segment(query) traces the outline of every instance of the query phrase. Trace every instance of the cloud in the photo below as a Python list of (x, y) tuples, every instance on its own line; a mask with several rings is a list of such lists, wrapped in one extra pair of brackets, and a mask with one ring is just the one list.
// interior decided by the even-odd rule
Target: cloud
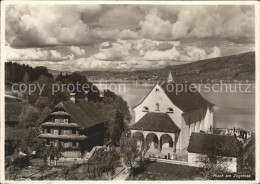
[(218, 47), (214, 47), (211, 49), (212, 51), (211, 53), (207, 54), (205, 50), (197, 47), (195, 46), (188, 46), (174, 47), (173, 45), (173, 48), (166, 50), (152, 50), (145, 52), (144, 53), (143, 59), (149, 61), (176, 61), (178, 62), (174, 64), (180, 64), (183, 62), (189, 62), (201, 60), (210, 58), (219, 57), (221, 56), (221, 51)]
[[(178, 40), (188, 38), (221, 38), (244, 41), (245, 38), (254, 38), (254, 11), (253, 6), (206, 6), (179, 6), (179, 8), (174, 7), (175, 12), (170, 15), (169, 11), (163, 12), (161, 8), (152, 9), (139, 24), (141, 28), (140, 32), (144, 37), (157, 40)], [(169, 18), (162, 18), (162, 13), (168, 13), (168, 16), (163, 16)]]
[(14, 49), (8, 46), (4, 49), (6, 49), (6, 59), (9, 61), (23, 60), (26, 61), (43, 61), (47, 60), (54, 61), (58, 61), (69, 60), (74, 59), (75, 55), (71, 54), (64, 56), (59, 52), (56, 50), (43, 50), (39, 48), (35, 48), (19, 49)]
[(177, 48), (172, 48), (172, 49), (164, 51), (155, 50), (151, 51), (147, 51), (144, 56), (144, 60), (155, 61), (161, 61), (159, 60), (165, 61), (178, 60), (180, 56), (179, 50), (178, 52), (176, 49)]
[(87, 23), (82, 20), (82, 16), (85, 16), (99, 14), (102, 8), (98, 5), (85, 6), (75, 5), (70, 6), (62, 5), (43, 5), (39, 6), (33, 5), (8, 5), (6, 12), (6, 28), (7, 42), (13, 47), (19, 48), (26, 47), (41, 47), (61, 45), (87, 45), (99, 42), (104, 39), (113, 39), (118, 34), (116, 30), (107, 30), (99, 29), (95, 30), (91, 29)]
[(139, 23), (139, 24), (141, 28), (140, 32), (144, 37), (152, 39), (160, 40), (164, 40), (170, 37), (171, 35), (171, 28), (172, 26), (169, 20), (164, 20), (161, 18), (157, 9), (152, 9), (145, 17), (145, 19)]
[(85, 50), (80, 48), (81, 47), (71, 46), (70, 49), (75, 56), (80, 57), (85, 55)]
[(185, 47), (183, 52), (184, 52), (180, 57), (180, 61), (189, 62), (201, 60), (216, 57), (220, 57), (221, 55), (221, 50), (219, 48), (215, 47), (212, 48), (212, 52), (208, 54), (207, 55), (206, 51), (200, 48), (193, 46), (187, 46), (189, 47)]
[(141, 39), (139, 40), (134, 41), (136, 42), (132, 42), (133, 46), (133, 48), (139, 51), (139, 55), (142, 56), (143, 56), (146, 51), (158, 50), (161, 51), (171, 49), (173, 47), (177, 47), (181, 44), (180, 43), (179, 41), (159, 41), (148, 39)]
[(254, 6), (245, 5), (241, 6), (230, 5), (208, 6), (150, 5), (46, 5), (6, 5), (6, 26), (5, 24), (7, 52), (7, 60), (13, 60), (37, 66), (44, 60), (43, 64), (51, 68), (68, 70), (101, 69), (131, 69), (163, 67), (169, 65), (175, 65), (198, 60), (240, 53), (254, 50)]
[(149, 6), (137, 5), (77, 5), (21, 5), (6, 5), (6, 41), (13, 47), (17, 48), (40, 47), (44, 47), (62, 45), (74, 46), (98, 44), (104, 41), (114, 41), (118, 39), (137, 39), (141, 37), (159, 41), (162, 40), (178, 40), (190, 38), (219, 38), (230, 39), (237, 42), (253, 42), (254, 34), (254, 10), (253, 6), (235, 6), (231, 5), (207, 6), (179, 6), (175, 5), (159, 6), (153, 5)]
[[(93, 55), (94, 58), (100, 60), (104, 60), (111, 61), (115, 60), (120, 61), (125, 60), (127, 59), (129, 55), (129, 51), (131, 48), (132, 44), (128, 42), (124, 42), (119, 40), (119, 41), (112, 43), (111, 47), (106, 41), (103, 45), (102, 43), (101, 46), (99, 50), (99, 53)], [(107, 48), (104, 48), (104, 46), (107, 46)]]
[(119, 34), (119, 38), (125, 40), (131, 40), (140, 38), (140, 37), (137, 32), (132, 31), (128, 29), (126, 29), (122, 30)]
[(221, 49), (217, 47), (213, 47), (212, 49), (213, 51), (206, 57), (209, 58), (213, 58), (222, 56), (221, 51)]

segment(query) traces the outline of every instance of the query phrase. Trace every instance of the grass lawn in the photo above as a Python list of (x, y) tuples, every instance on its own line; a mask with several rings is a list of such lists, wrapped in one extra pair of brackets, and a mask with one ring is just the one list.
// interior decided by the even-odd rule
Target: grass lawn
[(130, 178), (126, 179), (129, 180), (192, 180), (196, 179), (197, 180), (201, 180), (198, 168), (180, 165), (171, 164), (167, 163), (155, 162), (148, 165), (146, 171), (134, 177), (134, 179)]

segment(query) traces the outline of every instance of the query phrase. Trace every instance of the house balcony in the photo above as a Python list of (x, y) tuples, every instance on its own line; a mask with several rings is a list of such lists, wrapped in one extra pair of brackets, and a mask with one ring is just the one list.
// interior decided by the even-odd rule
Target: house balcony
[(46, 123), (42, 123), (41, 126), (44, 127), (44, 126), (47, 127), (80, 127), (75, 123), (62, 123), (48, 122), (44, 122)]
[(41, 134), (38, 136), (39, 138), (48, 139), (56, 139), (71, 140), (77, 140), (81, 141), (87, 139), (87, 136), (83, 135), (77, 135), (73, 134), (69, 135), (60, 135), (56, 134), (44, 133), (46, 134)]

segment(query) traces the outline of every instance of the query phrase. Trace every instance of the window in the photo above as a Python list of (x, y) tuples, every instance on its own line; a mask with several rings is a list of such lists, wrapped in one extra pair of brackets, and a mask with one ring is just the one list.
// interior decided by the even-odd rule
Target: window
[(68, 148), (68, 142), (64, 142), (64, 148)]
[(57, 141), (54, 142), (54, 147), (58, 147), (59, 146), (59, 142)]
[(173, 113), (173, 108), (169, 107), (167, 110), (168, 113)]
[(51, 132), (50, 128), (47, 128), (47, 133), (51, 133)]
[(59, 134), (59, 131), (58, 130), (54, 130), (54, 134), (57, 135)]
[(72, 142), (72, 147), (76, 147), (77, 146), (76, 142)]
[(144, 112), (148, 112), (149, 110), (150, 109), (146, 106), (144, 106), (142, 111)]
[(64, 135), (70, 135), (70, 130), (64, 130)]
[(158, 92), (159, 90), (157, 87), (155, 91)]
[(76, 130), (74, 128), (72, 131), (72, 134), (76, 134)]
[(68, 123), (68, 119), (64, 119), (60, 118), (59, 119), (55, 119), (55, 123)]
[(60, 123), (60, 119), (55, 119), (55, 123)]
[(46, 143), (46, 145), (50, 145), (50, 140), (47, 140)]
[(158, 111), (159, 111), (160, 107), (159, 103), (156, 103), (155, 110)]

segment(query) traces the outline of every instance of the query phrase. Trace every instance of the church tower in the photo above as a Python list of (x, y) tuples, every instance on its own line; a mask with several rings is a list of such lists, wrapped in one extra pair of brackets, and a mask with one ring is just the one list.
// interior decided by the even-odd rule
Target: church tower
[(177, 77), (175, 72), (173, 76), (171, 72), (169, 72), (167, 80), (167, 83), (177, 83)]

